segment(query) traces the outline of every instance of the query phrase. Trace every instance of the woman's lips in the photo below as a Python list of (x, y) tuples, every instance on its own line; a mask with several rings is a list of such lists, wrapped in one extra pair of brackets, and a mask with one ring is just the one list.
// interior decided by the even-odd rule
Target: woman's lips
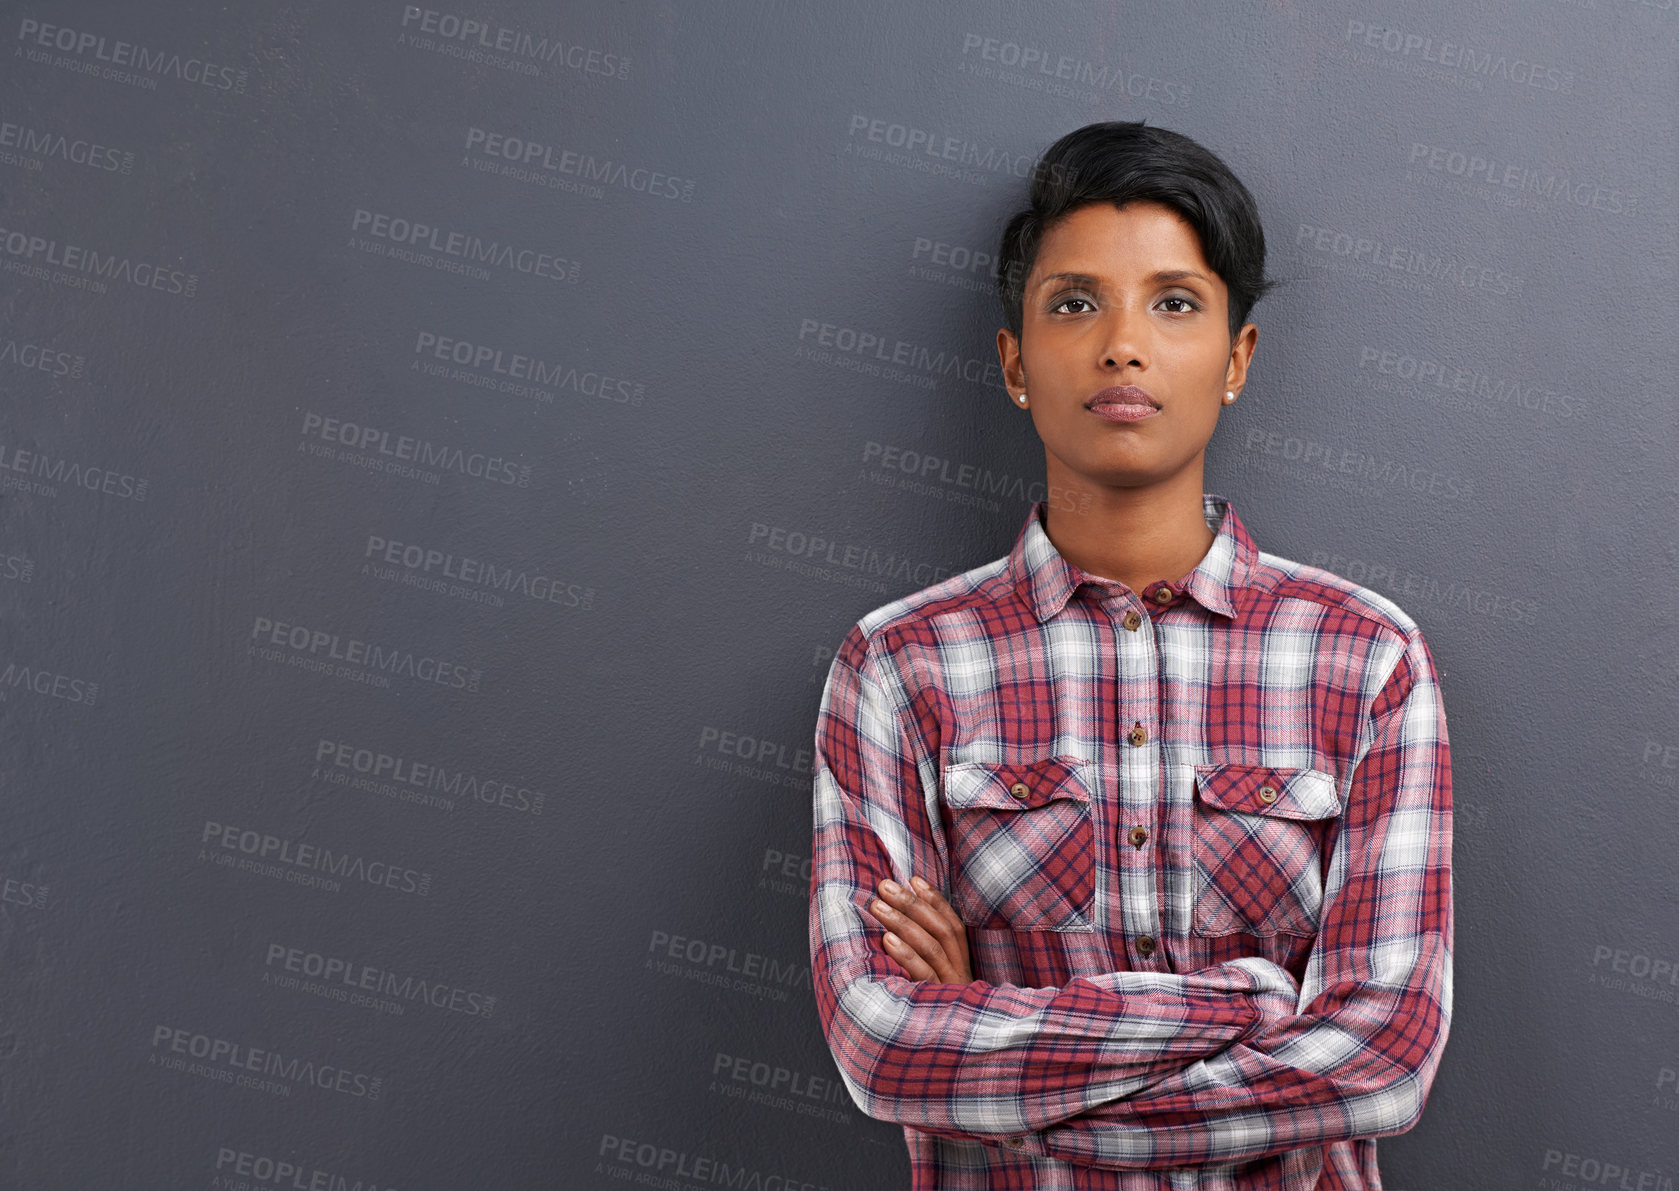
[(1104, 420), (1113, 423), (1136, 423), (1160, 413), (1159, 405), (1147, 391), (1137, 386), (1127, 385), (1106, 388), (1094, 394), (1086, 404), (1086, 408)]
[(1157, 408), (1144, 404), (1098, 404), (1091, 407), (1091, 412), (1106, 421), (1113, 423), (1134, 423), (1156, 416), (1160, 412)]

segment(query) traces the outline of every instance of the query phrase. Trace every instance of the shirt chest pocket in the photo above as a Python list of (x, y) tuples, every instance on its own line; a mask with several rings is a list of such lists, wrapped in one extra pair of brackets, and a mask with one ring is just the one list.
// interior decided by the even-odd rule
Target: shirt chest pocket
[(1191, 845), (1192, 932), (1197, 935), (1311, 936), (1317, 932), (1322, 905), (1325, 851), (1340, 809), (1333, 775), (1313, 769), (1227, 764), (1196, 766)]
[(950, 843), (951, 901), (962, 921), (973, 927), (1022, 931), (1094, 931), (1095, 864), (1091, 796), (1081, 776), (1086, 762), (1064, 754), (1019, 764), (957, 763), (942, 769), (940, 794)]

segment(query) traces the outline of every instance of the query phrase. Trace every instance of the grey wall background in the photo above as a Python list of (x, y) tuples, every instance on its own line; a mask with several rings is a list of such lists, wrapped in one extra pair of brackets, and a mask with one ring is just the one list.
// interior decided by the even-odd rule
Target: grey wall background
[(595, 5), (483, 0), (456, 9), (385, 3), (0, 4), (0, 386), (0, 1182), (9, 1187), (589, 1188), (686, 1170), (673, 1184), (872, 1188), (908, 1182), (900, 1133), (859, 1115), (837, 1084), (810, 998), (806, 935), (811, 731), (832, 648), (866, 610), (1008, 550), (1042, 475), (1042, 449), (996, 378), (990, 253), (1038, 150), (1088, 120), (1143, 117), (1212, 146), (1256, 191), (1283, 288), (1261, 303), (1255, 374), (1212, 445), (1208, 488), (1231, 497), (1263, 547), (1369, 583), (1417, 616), (1443, 671), (1457, 784), (1457, 1008), (1453, 1039), (1422, 1126), (1383, 1148), (1393, 1188), (1672, 1188), (1679, 1177), (1679, 719), (1675, 715), (1675, 141), (1679, 16), (1671, 0), (1368, 4)]

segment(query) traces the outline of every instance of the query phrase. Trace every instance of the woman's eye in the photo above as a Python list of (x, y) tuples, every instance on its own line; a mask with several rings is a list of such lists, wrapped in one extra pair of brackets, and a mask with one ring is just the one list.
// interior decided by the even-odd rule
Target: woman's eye
[(1196, 304), (1189, 299), (1179, 296), (1172, 296), (1163, 300), (1163, 303), (1180, 303), (1184, 309), (1171, 311), (1174, 313), (1186, 313), (1197, 308)]
[[(1080, 304), (1089, 307), (1090, 303), (1089, 299), (1075, 296), (1062, 299), (1052, 307), (1052, 311), (1064, 311), (1069, 305)], [(1083, 310), (1071, 310), (1066, 313), (1083, 313)]]

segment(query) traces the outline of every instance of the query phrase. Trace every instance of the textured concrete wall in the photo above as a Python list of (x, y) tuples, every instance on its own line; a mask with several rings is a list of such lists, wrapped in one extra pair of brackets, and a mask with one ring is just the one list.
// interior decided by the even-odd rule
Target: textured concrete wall
[(476, 3), (466, 10), (378, 3), (4, 4), (0, 118), (0, 1106), (0, 1183), (26, 1188), (291, 1186), (589, 1188), (705, 1160), (835, 1190), (902, 1184), (903, 1139), (846, 1100), (816, 1025), (805, 942), (811, 730), (831, 649), (865, 611), (1008, 550), (1042, 474), (1042, 449), (999, 385), (989, 255), (1039, 150), (1086, 121), (1137, 117), (1193, 135), (1226, 158), (1258, 196), (1282, 288), (1261, 303), (1255, 371), (1210, 448), (1208, 488), (1231, 498), (1263, 547), (1375, 586), (1420, 621), (1443, 673), (1457, 785), (1457, 1005), (1453, 1039), (1422, 1125), (1383, 1148), (1394, 1188), (1672, 1188), (1679, 1175), (1679, 955), (1675, 578), (1675, 132), (1679, 15), (1668, 0), (1318, 5)]

